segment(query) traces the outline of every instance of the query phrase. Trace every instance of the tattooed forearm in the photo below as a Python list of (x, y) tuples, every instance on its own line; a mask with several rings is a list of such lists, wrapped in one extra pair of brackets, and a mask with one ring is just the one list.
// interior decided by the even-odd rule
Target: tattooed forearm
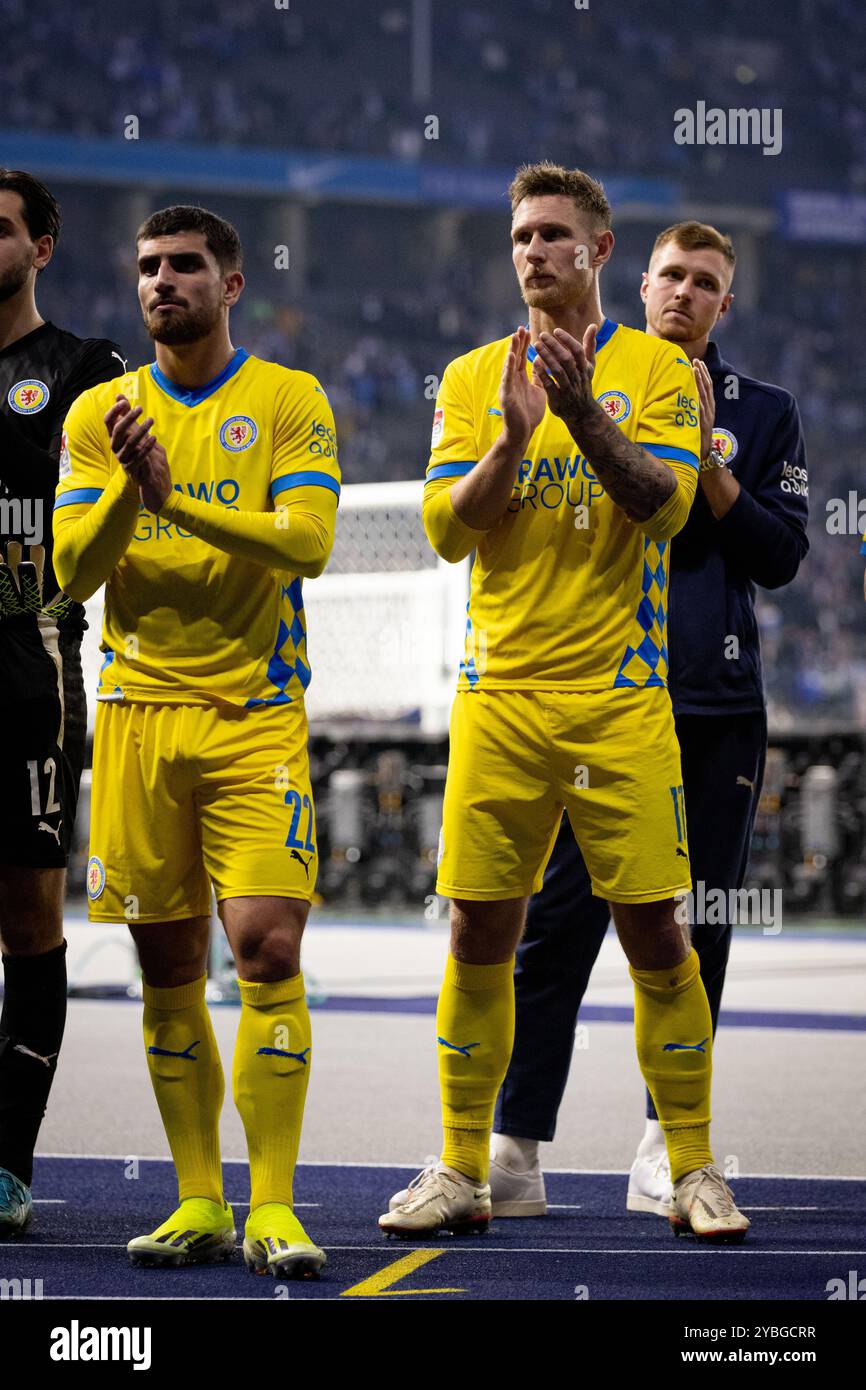
[(593, 400), (586, 410), (570, 415), (566, 420), (569, 431), (612, 500), (636, 523), (649, 519), (672, 496), (677, 486), (676, 474), (664, 461), (655, 458), (629, 439)]

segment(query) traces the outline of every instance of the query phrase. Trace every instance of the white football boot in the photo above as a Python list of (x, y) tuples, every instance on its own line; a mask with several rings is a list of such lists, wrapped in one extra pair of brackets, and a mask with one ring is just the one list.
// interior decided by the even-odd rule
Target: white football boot
[(425, 1238), (443, 1230), (456, 1235), (486, 1232), (492, 1214), (489, 1185), (478, 1183), (437, 1161), (426, 1168), (411, 1182), (406, 1193), (408, 1200), (393, 1207), (379, 1218), (379, 1226), (384, 1234), (408, 1238)]
[(738, 1243), (743, 1240), (751, 1224), (748, 1218), (736, 1208), (732, 1192), (718, 1168), (710, 1164), (685, 1176), (674, 1185), (669, 1215), (670, 1226), (675, 1236), (694, 1234), (698, 1239), (718, 1243)]
[[(544, 1216), (548, 1213), (544, 1179), (538, 1157), (537, 1141), (513, 1140), (508, 1136), (494, 1134), (491, 1141), (489, 1182), (493, 1217), (515, 1218)], [(411, 1187), (395, 1193), (390, 1199), (389, 1210), (393, 1210), (409, 1201)], [(425, 1158), (425, 1169), (438, 1163), (436, 1155)]]

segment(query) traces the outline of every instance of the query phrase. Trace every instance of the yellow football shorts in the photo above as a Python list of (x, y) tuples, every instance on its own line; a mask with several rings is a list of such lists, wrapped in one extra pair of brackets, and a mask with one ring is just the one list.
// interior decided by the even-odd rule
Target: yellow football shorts
[(453, 702), (437, 893), (466, 900), (499, 900), (523, 897), (539, 891), (565, 807), (587, 866), (595, 896), (626, 904), (659, 901), (691, 889), (680, 756), (670, 699), (664, 686), (587, 693), (553, 692), (458, 691)]
[(312, 900), (318, 864), (307, 748), (307, 723), (303, 703), (243, 710), (221, 705), (177, 705), (105, 701), (97, 706), (94, 742), (90, 842), (87, 882), (90, 921), (145, 923), (209, 915), (211, 883), (218, 899), (259, 895)]

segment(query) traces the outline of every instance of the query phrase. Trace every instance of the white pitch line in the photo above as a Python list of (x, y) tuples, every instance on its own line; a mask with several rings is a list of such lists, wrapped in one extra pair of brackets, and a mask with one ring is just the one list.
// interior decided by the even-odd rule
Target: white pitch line
[[(808, 1206), (789, 1206), (785, 1205), (771, 1206), (750, 1205), (741, 1207), (741, 1211), (762, 1212), (787, 1211), (796, 1212), (804, 1212), (827, 1211), (832, 1209), (816, 1205)], [(585, 1209), (585, 1204), (548, 1203), (548, 1210), (580, 1210)], [(68, 1204), (68, 1199), (33, 1198), (33, 1204), (46, 1204), (63, 1205)], [(323, 1203), (311, 1202), (295, 1202), (295, 1208), (314, 1209), (321, 1209)], [(249, 1207), (249, 1199), (245, 1200), (232, 1200), (227, 1203), (232, 1207), (243, 1208)]]
[[(854, 1250), (785, 1250), (757, 1248), (753, 1246), (708, 1246), (681, 1240), (664, 1247), (629, 1249), (598, 1247), (498, 1247), (487, 1245), (445, 1247), (443, 1254), (481, 1254), (504, 1253), (510, 1255), (534, 1254), (549, 1255), (625, 1255), (644, 1256), (675, 1255), (691, 1257), (701, 1254), (724, 1255), (775, 1256), (789, 1259), (802, 1256), (866, 1256), (866, 1249)], [(362, 1245), (323, 1245), (325, 1251), (359, 1251), (386, 1255), (399, 1249), (407, 1252), (431, 1249), (430, 1243), (416, 1244), (401, 1241), (388, 1247), (380, 1244)], [(26, 1246), (27, 1256), (49, 1249), (126, 1249), (125, 1244), (103, 1243), (41, 1243)], [(24, 1247), (15, 1245), (15, 1255), (24, 1253)], [(241, 1250), (241, 1245), (236, 1245), (234, 1250)], [(7, 1246), (0, 1247), (0, 1255)]]
[[(56, 1295), (42, 1298), (41, 1302), (68, 1301), (80, 1302), (85, 1301), (132, 1301), (149, 1303), (160, 1301), (194, 1301), (198, 1303), (209, 1303), (223, 1301), (255, 1301), (278, 1303), (286, 1300), (276, 1297), (239, 1294), (228, 1296), (206, 1295), (147, 1295), (146, 1300), (141, 1294), (119, 1295)], [(315, 1301), (343, 1301), (340, 1295), (322, 1295)], [(306, 1283), (298, 1281), (298, 1287), (304, 1287)], [(297, 1301), (299, 1295), (293, 1295), (292, 1301)]]
[[(411, 1162), (371, 1162), (328, 1160), (306, 1160), (298, 1164), (298, 1169), (328, 1167), (390, 1170), (395, 1169), (408, 1169), (417, 1172), (423, 1165), (416, 1160)], [(860, 1175), (753, 1173), (740, 1173), (736, 1179), (760, 1180), (866, 1182), (866, 1173)], [(171, 1163), (172, 1159), (167, 1156), (67, 1153), (49, 1152), (36, 1154), (37, 1158), (54, 1159), (105, 1160), (127, 1163), (134, 1159), (138, 1161)], [(546, 1168), (542, 1171), (549, 1175), (592, 1176), (596, 1175), (628, 1177), (631, 1170), (562, 1168)], [(248, 1164), (248, 1158), (224, 1158), (221, 1163)]]
[[(762, 1212), (782, 1211), (801, 1212), (828, 1211), (833, 1209), (819, 1206), (781, 1206), (743, 1206), (739, 1209), (743, 1211)], [(583, 1210), (586, 1204), (547, 1203), (548, 1210)], [(33, 1198), (33, 1204), (46, 1204), (63, 1205), (68, 1204), (67, 1199)], [(320, 1209), (323, 1204), (315, 1202), (295, 1202), (294, 1208)], [(240, 1208), (245, 1208), (249, 1206), (249, 1199), (228, 1201), (230, 1206)]]
[[(808, 1250), (800, 1251), (714, 1245), (688, 1244), (686, 1249), (679, 1248), (682, 1242), (678, 1240), (676, 1246), (637, 1249), (558, 1247), (494, 1247), (486, 1245), (475, 1250), (464, 1247), (453, 1250), (447, 1248), (443, 1253), (471, 1254), (476, 1253), (616, 1255), (646, 1255), (654, 1257), (665, 1254), (678, 1254), (682, 1256), (693, 1256), (697, 1253), (704, 1254), (772, 1255), (788, 1258), (795, 1256), (839, 1256), (866, 1255), (866, 1250)], [(335, 1251), (376, 1250), (377, 1246), (331, 1246), (327, 1244), (322, 1248)], [(410, 1245), (406, 1247), (411, 1250), (430, 1249), (429, 1245)], [(402, 1241), (399, 1248), (405, 1248)]]
[[(320, 1203), (300, 1202), (294, 1202), (293, 1208), (318, 1208), (322, 1205)], [(249, 1206), (249, 1200), (243, 1201), (229, 1201), (228, 1204), (233, 1207), (244, 1208)]]

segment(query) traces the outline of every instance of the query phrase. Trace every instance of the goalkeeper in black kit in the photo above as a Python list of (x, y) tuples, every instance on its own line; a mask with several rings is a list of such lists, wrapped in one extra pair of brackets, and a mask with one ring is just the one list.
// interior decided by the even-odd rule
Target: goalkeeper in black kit
[(68, 408), (83, 390), (117, 376), (126, 366), (116, 345), (104, 339), (83, 340), (43, 320), (36, 307), (35, 280), (51, 259), (60, 231), (60, 210), (50, 192), (29, 173), (0, 168), (0, 607), (0, 947), (3, 963), (4, 991), (0, 1024), (0, 1238), (21, 1233), (31, 1220), (33, 1152), (57, 1064), (66, 1016), (66, 948), (62, 927), (65, 874), (85, 749), (86, 713), (80, 659), (85, 609), (58, 593), (51, 558), (53, 498), (63, 464), (62, 427)]

